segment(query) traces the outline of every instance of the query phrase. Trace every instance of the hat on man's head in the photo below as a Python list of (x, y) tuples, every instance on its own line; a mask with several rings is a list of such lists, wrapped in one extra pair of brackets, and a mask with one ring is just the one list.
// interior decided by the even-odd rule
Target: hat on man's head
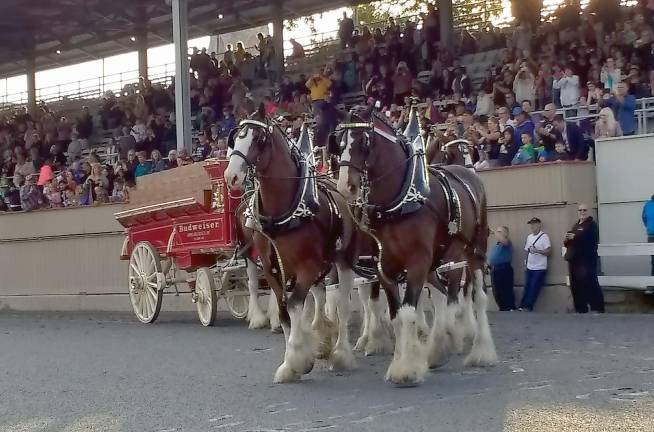
[(512, 114), (514, 117), (522, 113), (523, 111), (524, 110), (520, 107), (514, 107), (512, 111)]
[(541, 220), (537, 217), (532, 217), (528, 222), (528, 224), (539, 223), (541, 223)]

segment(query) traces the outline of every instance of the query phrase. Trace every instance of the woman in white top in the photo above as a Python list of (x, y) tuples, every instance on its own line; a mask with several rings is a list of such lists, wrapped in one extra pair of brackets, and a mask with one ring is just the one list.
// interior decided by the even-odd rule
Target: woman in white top
[(606, 107), (601, 109), (599, 113), (599, 117), (595, 125), (595, 138), (599, 138), (614, 137), (622, 136), (622, 131), (620, 125), (616, 120), (612, 109)]

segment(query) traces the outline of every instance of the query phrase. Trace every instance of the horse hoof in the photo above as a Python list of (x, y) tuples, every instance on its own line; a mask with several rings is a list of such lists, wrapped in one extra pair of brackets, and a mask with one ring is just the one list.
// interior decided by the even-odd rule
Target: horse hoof
[(467, 356), (464, 361), (464, 366), (469, 367), (483, 367), (492, 366), (497, 363), (497, 355), (494, 349), (490, 347), (473, 347), (472, 351)]
[(355, 359), (352, 351), (345, 350), (341, 349), (337, 349), (332, 352), (331, 358), (331, 362), (330, 371), (344, 371), (353, 369), (355, 365)]
[(277, 325), (279, 326), (271, 326), (270, 331), (274, 334), (278, 334), (283, 332), (281, 325)]
[(365, 350), (368, 342), (368, 337), (367, 335), (364, 335), (360, 336), (356, 343), (354, 347), (354, 351), (361, 352)]
[(393, 345), (391, 340), (388, 336), (384, 336), (380, 335), (379, 337), (371, 337), (368, 341), (365, 347), (365, 356), (383, 355), (391, 353), (393, 350)]
[(248, 328), (251, 329), (260, 329), (264, 328), (268, 326), (269, 322), (268, 318), (263, 314), (259, 314), (253, 314), (252, 318), (248, 318), (249, 320), (249, 324)]
[(418, 384), (423, 381), (426, 374), (427, 368), (426, 362), (423, 364), (415, 359), (411, 359), (408, 361), (404, 361), (394, 358), (389, 367), (385, 376), (386, 380), (394, 384), (401, 386), (413, 386)]
[(290, 382), (299, 381), (300, 375), (295, 372), (286, 362), (279, 366), (274, 376), (273, 383), (277, 384), (280, 383), (286, 383)]

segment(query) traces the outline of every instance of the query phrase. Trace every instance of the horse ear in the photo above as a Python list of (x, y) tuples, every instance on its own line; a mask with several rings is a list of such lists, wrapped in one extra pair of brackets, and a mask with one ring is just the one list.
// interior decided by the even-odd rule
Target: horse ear
[(261, 102), (257, 110), (257, 114), (260, 118), (264, 119), (265, 117), (265, 106), (263, 102)]

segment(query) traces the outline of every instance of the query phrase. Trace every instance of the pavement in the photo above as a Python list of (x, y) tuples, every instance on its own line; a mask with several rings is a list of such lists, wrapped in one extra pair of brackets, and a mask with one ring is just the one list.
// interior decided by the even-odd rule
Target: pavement
[(165, 307), (155, 325), (143, 325), (129, 314), (37, 314), (0, 312), (0, 432), (81, 431), (171, 432), (250, 431), (302, 432), (317, 431), (484, 431), (654, 431), (654, 315), (555, 315), (520, 313), (490, 313), (490, 319), (501, 363), (491, 368), (463, 368), (461, 357), (456, 357), (444, 367), (428, 375), (424, 384), (414, 388), (397, 388), (382, 380), (391, 357), (358, 357), (357, 370), (345, 373), (331, 373), (323, 360), (300, 383), (272, 385), (273, 374), (283, 355), (283, 336), (264, 330), (248, 330), (245, 324), (222, 314), (215, 328), (202, 328), (192, 313), (166, 312)]

